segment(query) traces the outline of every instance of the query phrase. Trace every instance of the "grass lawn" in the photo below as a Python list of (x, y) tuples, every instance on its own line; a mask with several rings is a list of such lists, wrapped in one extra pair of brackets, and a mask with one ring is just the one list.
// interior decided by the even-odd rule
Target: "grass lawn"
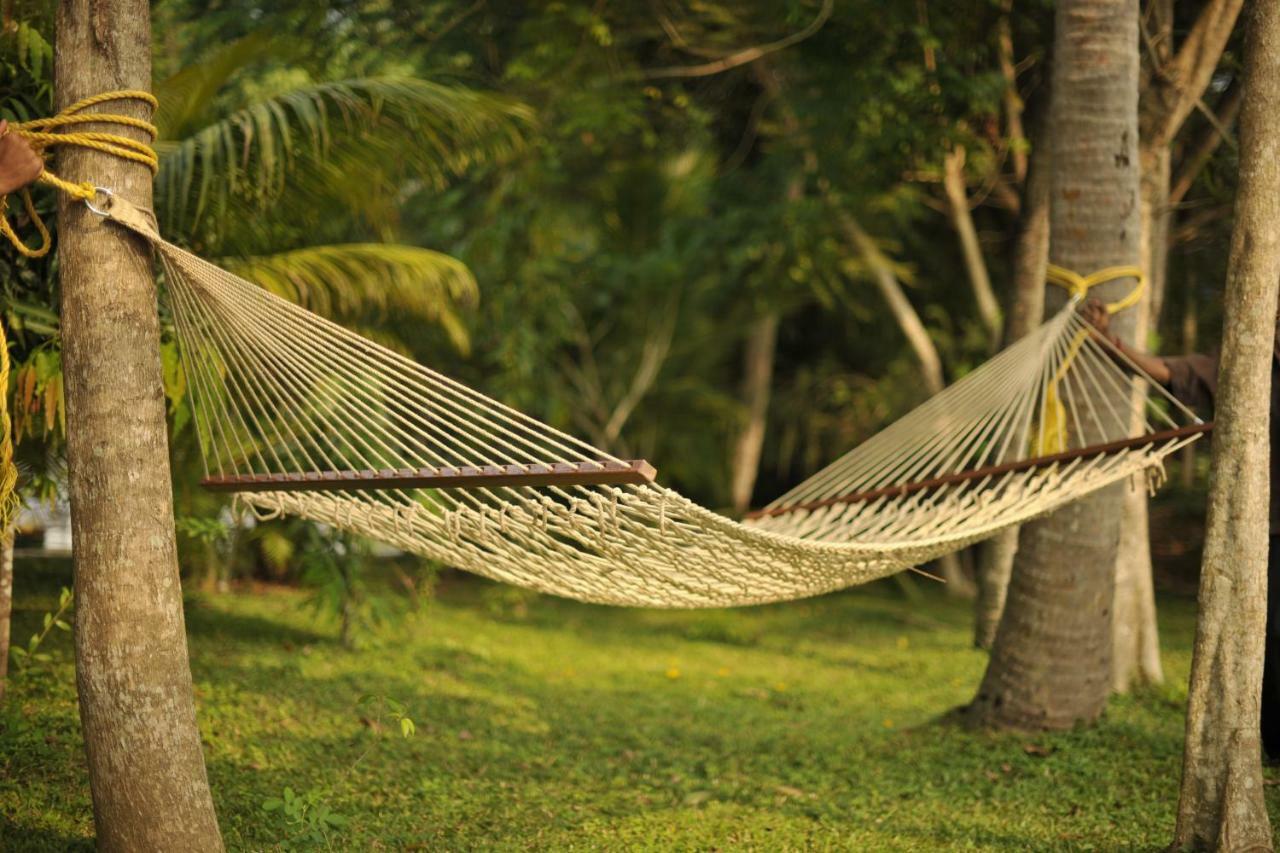
[[(343, 850), (562, 849), (1155, 849), (1170, 840), (1180, 764), (1183, 707), (1193, 625), (1189, 602), (1165, 600), (1161, 612), (1169, 686), (1113, 701), (1102, 724), (1088, 731), (1036, 736), (973, 734), (934, 721), (972, 695), (986, 657), (971, 648), (968, 608), (933, 591), (911, 604), (890, 584), (798, 603), (734, 611), (666, 612), (608, 609), (543, 598), (513, 608), (486, 583), (456, 580), (445, 584), (437, 600), (374, 648), (350, 653), (287, 591), (202, 598), (187, 605), (200, 723), (220, 821), (229, 849), (253, 850), (324, 846)], [(68, 635), (56, 635), (53, 664), (16, 675), (0, 719), (0, 850), (59, 850), (91, 845), (91, 811), (80, 740)], [(17, 637), (28, 637), (66, 579), (64, 565), (38, 569), (19, 563)], [(317, 846), (279, 812), (263, 809), (289, 786), (349, 821)], [(418, 729), (404, 739), (393, 720), (372, 720), (356, 703), (366, 693), (402, 702)], [(1274, 818), (1280, 815), (1280, 795), (1268, 788)]]

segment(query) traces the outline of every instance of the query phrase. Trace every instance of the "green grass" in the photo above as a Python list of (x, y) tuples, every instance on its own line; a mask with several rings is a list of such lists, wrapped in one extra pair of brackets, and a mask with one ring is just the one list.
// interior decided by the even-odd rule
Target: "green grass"
[[(288, 592), (214, 597), (189, 603), (188, 617), (200, 723), (221, 825), (229, 848), (257, 850), (297, 845), (280, 813), (261, 808), (285, 789), (316, 790), (350, 825), (332, 837), (332, 849), (697, 849), (984, 850), (1157, 848), (1172, 836), (1192, 624), (1189, 602), (1164, 601), (1161, 616), (1169, 686), (1114, 700), (1100, 726), (1054, 735), (982, 735), (939, 724), (937, 718), (972, 695), (986, 657), (970, 648), (968, 609), (933, 592), (912, 604), (887, 585), (787, 605), (722, 612), (674, 613), (609, 609), (537, 597), (522, 615), (494, 616), (490, 586), (471, 581), (446, 584), (438, 601), (371, 650), (345, 652)], [(91, 811), (79, 736), (69, 641), (58, 635), (53, 665), (17, 676), (0, 719), (0, 849), (59, 850), (91, 843)], [(25, 637), (54, 597), (59, 578), (19, 566), (19, 637)], [(355, 702), (366, 693), (404, 702), (418, 727), (412, 739), (364, 724)], [(1273, 814), (1280, 801), (1268, 787)]]

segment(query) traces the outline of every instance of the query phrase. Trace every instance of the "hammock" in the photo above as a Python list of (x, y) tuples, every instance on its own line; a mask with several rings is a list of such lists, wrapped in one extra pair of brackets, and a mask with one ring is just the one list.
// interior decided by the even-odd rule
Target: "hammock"
[(723, 517), (654, 482), (655, 472), (645, 461), (619, 459), (273, 295), (161, 239), (150, 215), (120, 199), (108, 198), (103, 215), (149, 240), (162, 264), (210, 487), (231, 492), (264, 519), (286, 514), (313, 520), (503, 582), (590, 602), (655, 607), (735, 606), (801, 598), (880, 578), (946, 554), (1131, 476), (1162, 470), (1160, 461), (1208, 429), (1155, 383), (1150, 401), (1117, 354), (1091, 334), (1071, 302), (1039, 329), (743, 522)]

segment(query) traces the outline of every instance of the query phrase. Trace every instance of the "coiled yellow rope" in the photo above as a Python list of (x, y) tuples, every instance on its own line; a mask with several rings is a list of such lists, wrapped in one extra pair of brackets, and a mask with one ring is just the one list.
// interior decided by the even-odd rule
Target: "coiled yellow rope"
[[(149, 166), (154, 175), (158, 170), (158, 158), (151, 145), (119, 134), (94, 131), (58, 132), (62, 129), (87, 124), (106, 124), (143, 130), (153, 142), (158, 132), (153, 123), (129, 116), (107, 113), (85, 112), (91, 107), (111, 101), (136, 100), (146, 102), (154, 112), (159, 103), (154, 96), (143, 90), (121, 90), (103, 93), (80, 100), (53, 116), (12, 125), (10, 131), (25, 139), (40, 157), (54, 147), (71, 145), (100, 151)], [(18, 474), (14, 460), (14, 447), (8, 401), (10, 366), (7, 338), (0, 323), (0, 531), (7, 531), (15, 519), (21, 502), (16, 489)], [(6, 216), (8, 196), (0, 196), (0, 233), (7, 237), (19, 253), (30, 258), (41, 258), (49, 252), (52, 245), (48, 228), (36, 211), (29, 188), (23, 188), (21, 194), (26, 212), (41, 238), (41, 245), (34, 248), (26, 245), (13, 229)], [(60, 177), (45, 167), (37, 179), (78, 199), (92, 201), (97, 190), (92, 183), (74, 183)]]
[[(1108, 267), (1083, 276), (1073, 270), (1050, 264), (1046, 271), (1046, 280), (1050, 283), (1067, 289), (1073, 298), (1084, 299), (1092, 287), (1125, 278), (1134, 278), (1137, 283), (1127, 295), (1103, 306), (1110, 315), (1139, 303), (1146, 286), (1145, 275), (1139, 267), (1131, 265)], [(1069, 346), (1067, 354), (1058, 370), (1049, 382), (1045, 398), (1043, 421), (1031, 448), (1034, 455), (1047, 455), (1067, 450), (1067, 426), (1066, 411), (1059, 394), (1060, 383), (1090, 333), (1085, 330), (1078, 333)]]
[[(12, 125), (10, 131), (25, 139), (42, 158), (49, 149), (60, 146), (74, 146), (96, 150), (146, 165), (154, 173), (158, 172), (159, 162), (152, 145), (119, 134), (95, 131), (57, 132), (64, 128), (87, 124), (106, 124), (143, 130), (153, 142), (158, 131), (152, 122), (128, 116), (108, 113), (86, 112), (90, 107), (107, 102), (123, 100), (145, 101), (154, 111), (159, 104), (154, 96), (144, 90), (118, 90), (99, 94), (80, 100), (53, 116)], [(0, 231), (23, 256), (40, 259), (52, 248), (49, 231), (35, 209), (29, 189), (24, 187), (21, 194), (26, 212), (41, 238), (41, 245), (34, 248), (25, 244), (13, 229), (6, 216), (8, 196), (0, 196)], [(92, 200), (96, 192), (94, 185), (88, 182), (76, 183), (62, 179), (46, 167), (39, 176), (38, 181), (54, 187), (78, 199)]]

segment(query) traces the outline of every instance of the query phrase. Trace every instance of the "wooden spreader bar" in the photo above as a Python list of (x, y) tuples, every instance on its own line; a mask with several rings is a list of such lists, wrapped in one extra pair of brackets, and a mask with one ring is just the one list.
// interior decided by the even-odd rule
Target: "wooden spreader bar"
[(647, 484), (654, 481), (657, 472), (646, 460), (602, 461), (598, 463), (534, 463), (519, 465), (370, 470), (216, 476), (205, 478), (200, 484), (209, 490), (231, 492), (324, 491), (358, 491), (400, 489), (439, 489), (487, 487), (514, 487)]
[(799, 511), (809, 511), (839, 504), (865, 502), (887, 497), (898, 497), (934, 488), (1027, 470), (1079, 459), (1105, 455), (1128, 449), (1201, 434), (1212, 430), (1213, 422), (1207, 422), (1151, 433), (1141, 436), (1069, 450), (1063, 452), (949, 474), (926, 480), (882, 487), (866, 491), (787, 506), (759, 510), (745, 514), (747, 519), (771, 517)]

